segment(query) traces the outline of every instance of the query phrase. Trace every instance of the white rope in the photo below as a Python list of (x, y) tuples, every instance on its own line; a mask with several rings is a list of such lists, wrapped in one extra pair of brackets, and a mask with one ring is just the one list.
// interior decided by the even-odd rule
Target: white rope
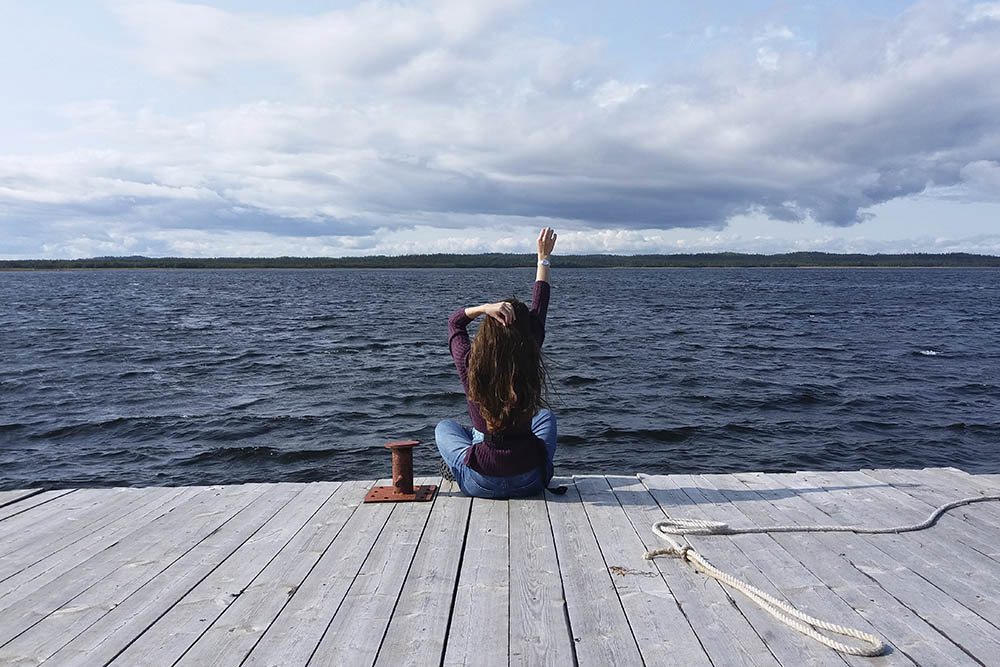
[[(650, 560), (659, 555), (672, 555), (692, 564), (695, 568), (741, 592), (777, 619), (801, 633), (835, 650), (846, 654), (870, 657), (880, 655), (885, 651), (886, 645), (879, 637), (859, 630), (826, 622), (798, 611), (785, 601), (779, 600), (715, 567), (689, 545), (677, 542), (672, 535), (724, 535), (791, 532), (852, 532), (860, 534), (895, 534), (925, 529), (933, 525), (941, 515), (953, 508), (978, 502), (1000, 501), (1000, 495), (987, 495), (962, 499), (940, 506), (924, 521), (910, 525), (884, 528), (836, 525), (800, 526), (791, 525), (781, 526), (732, 528), (721, 522), (692, 519), (668, 518), (654, 523), (652, 527), (654, 534), (668, 542), (670, 546), (645, 552), (644, 558)], [(821, 630), (858, 639), (866, 644), (854, 646), (837, 641), (819, 632)]]

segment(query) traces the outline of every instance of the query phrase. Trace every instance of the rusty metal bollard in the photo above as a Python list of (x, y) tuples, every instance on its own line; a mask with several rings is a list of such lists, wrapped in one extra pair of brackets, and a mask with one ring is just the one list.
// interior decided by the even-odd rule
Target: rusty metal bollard
[(366, 495), (364, 499), (364, 503), (377, 502), (428, 501), (432, 499), (437, 489), (437, 485), (420, 485), (414, 488), (413, 481), (413, 461), (412, 448), (420, 443), (414, 440), (388, 442), (385, 446), (392, 451), (392, 486), (373, 487)]

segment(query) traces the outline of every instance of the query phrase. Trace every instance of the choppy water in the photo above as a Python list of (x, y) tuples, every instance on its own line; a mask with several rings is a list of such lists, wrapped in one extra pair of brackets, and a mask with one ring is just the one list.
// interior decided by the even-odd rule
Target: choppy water
[[(530, 270), (232, 271), (108, 271), (0, 273), (0, 489), (43, 486), (181, 484), (371, 478), (389, 474), (384, 441), (412, 437), (426, 444), (416, 453), (418, 474), (436, 470), (433, 428), (444, 417), (466, 419), (463, 393), (446, 347), (447, 316), (458, 307), (513, 295), (530, 299), (532, 274)], [(551, 400), (559, 421), (559, 472), (706, 472), (954, 465), (972, 471), (1000, 471), (1000, 272), (992, 270), (555, 270), (546, 347), (556, 393)]]

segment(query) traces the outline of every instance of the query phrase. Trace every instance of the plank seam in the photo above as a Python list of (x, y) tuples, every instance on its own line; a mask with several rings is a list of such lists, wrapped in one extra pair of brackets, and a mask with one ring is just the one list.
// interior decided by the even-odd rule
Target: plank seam
[[(934, 509), (938, 507), (918, 497), (911, 494), (905, 487), (910, 485), (902, 485), (898, 482), (889, 481), (885, 482), (869, 475), (862, 470), (859, 473), (879, 483), (888, 485), (892, 489), (904, 494), (906, 497), (919, 504)], [(959, 538), (957, 541), (964, 547), (988, 559), (1000, 564), (1000, 556), (993, 554), (985, 553), (974, 545)]]
[[(759, 571), (763, 578), (770, 583), (786, 603), (791, 604), (787, 596), (782, 590), (778, 582), (758, 565), (749, 553), (734, 539), (730, 536), (720, 536), (728, 540), (737, 551), (752, 565)], [(822, 580), (817, 577), (796, 558), (790, 554), (770, 535), (764, 533), (760, 535), (766, 535), (775, 548), (785, 552), (791, 559), (795, 561), (814, 577), (817, 581), (825, 586), (827, 590), (831, 590)], [(702, 493), (704, 500), (714, 506), (718, 507), (722, 504), (713, 500), (709, 494)], [(696, 506), (699, 502), (697, 498), (682, 487), (681, 492), (689, 498)], [(843, 661), (846, 666), (850, 664), (846, 656), (837, 651), (836, 656)], [(725, 502), (731, 504), (718, 489), (706, 489), (710, 491), (714, 491), (723, 497)], [(854, 610), (857, 615), (866, 623), (871, 624)], [(853, 611), (853, 606), (845, 602), (846, 606)], [(835, 597), (842, 600), (839, 595)]]
[[(306, 518), (302, 525), (298, 528), (294, 534), (290, 536), (287, 542), (276, 552), (253, 578), (240, 590), (240, 594), (246, 591), (260, 576), (284, 550), (295, 538), (299, 533), (307, 527), (309, 523), (330, 500), (340, 487), (340, 485), (331, 491), (329, 496), (317, 505), (316, 509), (314, 511), (310, 516)], [(202, 632), (194, 640), (171, 665), (175, 665), (180, 662), (183, 658), (214, 625), (218, 620), (229, 608), (228, 605), (218, 613), (211, 623), (207, 624)], [(200, 584), (206, 578), (209, 576), (229, 558), (233, 555), (231, 554), (220, 561), (216, 568), (215, 568), (204, 577), (193, 587), (178, 600), (171, 608), (182, 601), (184, 597)], [(288, 501), (290, 504), (293, 500), (298, 497), (298, 494)], [(304, 492), (308, 485), (304, 485), (303, 489), (300, 493)], [(262, 524), (261, 529), (270, 521), (270, 519), (264, 524)], [(342, 526), (337, 532), (338, 536), (343, 527)], [(246, 540), (252, 539), (252, 535)], [(333, 539), (337, 539), (335, 535)], [(242, 544), (237, 550), (243, 546)], [(285, 604), (289, 603), (286, 600)], [(283, 506), (279, 511), (285, 507)], [(288, 598), (290, 601), (290, 596)], [(234, 598), (233, 602), (235, 602)], [(282, 608), (284, 608), (283, 604)]]
[[(137, 641), (162, 618), (168, 613), (195, 588), (199, 585), (216, 570), (248, 541), (261, 530), (289, 503), (304, 491), (305, 486), (300, 491), (289, 498), (286, 502), (276, 509), (274, 513), (261, 523), (261, 525), (242, 542), (238, 545), (227, 555), (217, 563), (187, 591), (143, 629), (130, 641), (110, 658), (104, 665), (106, 666), (112, 663), (123, 653)], [(150, 579), (120, 602), (120, 605), (137, 593), (143, 587), (148, 584), (168, 569), (184, 555), (177, 559)], [(192, 550), (202, 543), (206, 539), (217, 533), (226, 524), (224, 523), (193, 547)], [(247, 508), (243, 507), (233, 518)], [(94, 621), (94, 625), (101, 620), (103, 616)], [(85, 629), (76, 635), (78, 636), (87, 630)], [(190, 550), (184, 554), (185, 556)]]
[[(951, 637), (944, 631), (936, 626), (932, 621), (920, 614), (918, 610), (910, 608), (911, 611), (930, 627), (955, 646), (978, 664), (985, 667), (985, 663), (981, 661), (960, 643)], [(881, 583), (873, 577), (856, 566), (853, 561), (847, 559), (848, 563), (877, 586), (885, 591)], [(920, 664), (899, 647), (893, 644), (894, 650), (898, 650), (904, 655), (916, 664)], [(886, 590), (886, 594), (899, 602), (902, 606), (906, 606), (903, 602)]]
[[(78, 597), (84, 594), (92, 588), (114, 574), (118, 570), (116, 568), (97, 580), (92, 582), (85, 588), (71, 598), (60, 603), (45, 615), (30, 626), (2, 644), (0, 644), (0, 648), (14, 641), (19, 637), (32, 629), (37, 625), (42, 622), (54, 611), (70, 603)], [(108, 550), (113, 548), (122, 541), (139, 530), (139, 529), (121, 537), (111, 544), (106, 546), (85, 560), (75, 564), (60, 577), (99, 556)], [(12, 603), (11, 606), (15, 605), (25, 598), (22, 598)], [(170, 512), (165, 512), (163, 516)]]
[[(731, 607), (742, 616), (747, 625), (758, 638), (778, 665), (783, 663), (773, 651), (765, 638), (739, 605), (726, 586), (717, 581), (713, 580), (728, 600)], [(669, 516), (669, 514), (660, 503), (659, 499), (645, 483), (642, 478), (637, 475), (640, 482), (654, 501), (664, 516)], [(682, 495), (687, 495), (681, 491)]]
[[(28, 511), (36, 507), (39, 507), (60, 498), (63, 498), (68, 495), (77, 490), (78, 489), (71, 489), (64, 493), (53, 497), (40, 503), (30, 506), (8, 515), (0, 518), (0, 521), (3, 521)], [(33, 496), (39, 494), (33, 494)]]
[(4, 502), (0, 503), (0, 508), (6, 507), (30, 498), (43, 492), (43, 489), (37, 489), (35, 490), (30, 490), (30, 492), (22, 496), (19, 496), (11, 500)]
[[(947, 597), (953, 600), (956, 604), (965, 609), (980, 619), (985, 623), (1000, 631), (1000, 626), (988, 619), (983, 617), (980, 613), (966, 604), (956, 598), (950, 593), (939, 585), (923, 576), (920, 572), (911, 568), (907, 568), (909, 572), (940, 592)], [(863, 538), (876, 549), (885, 555), (886, 559), (891, 562), (896, 559), (892, 555), (884, 551), (877, 543), (866, 536), (862, 535)], [(819, 483), (820, 487), (827, 491), (831, 490)], [(954, 643), (958, 646), (958, 643), (948, 637)], [(828, 516), (831, 516), (825, 512), (822, 512)], [(818, 508), (821, 512), (822, 508)], [(927, 619), (923, 619), (928, 623)]]
[[(629, 619), (629, 615), (621, 598), (621, 595), (615, 582), (599, 539), (595, 530), (591, 516), (587, 509), (587, 504), (584, 500), (582, 494), (577, 493), (579, 498), (592, 533), (595, 539), (604, 567), (605, 572), (618, 601), (632, 637), (635, 644), (637, 653), (645, 667), (646, 661), (631, 623)], [(593, 477), (603, 480), (610, 488), (610, 484), (605, 476), (597, 475)]]
[(445, 660), (450, 632), (458, 590), (461, 579), (462, 566), (464, 559), (468, 536), (469, 528), (471, 523), (472, 503), (470, 499), (461, 549), (458, 561), (455, 582), (452, 591), (450, 606), (441, 651), (441, 655), (439, 663), (439, 667), (443, 667)]
[[(658, 562), (654, 560), (652, 562), (664, 584), (673, 597), (675, 605), (691, 629), (694, 636), (698, 642), (709, 663), (715, 667), (715, 663), (711, 656), (707, 650), (701, 637), (685, 611), (677, 596), (671, 588), (669, 583), (664, 576)], [(621, 500), (618, 496), (613, 484), (604, 476), (605, 480), (608, 484), (609, 489), (617, 502), (630, 526), (640, 542), (644, 542), (636, 527), (631, 520)], [(641, 483), (636, 474), (635, 479)]]
[[(917, 609), (908, 606), (871, 575), (856, 565), (853, 560), (845, 556), (847, 563), (858, 572), (884, 591), (886, 595), (894, 599), (902, 606), (906, 607), (930, 627), (968, 656), (981, 665), (985, 665), (956, 640), (936, 625)], [(909, 572), (954, 601), (960, 606), (969, 610), (966, 606), (956, 600), (946, 591), (939, 586), (928, 580), (910, 568), (906, 568)], [(894, 557), (885, 551), (873, 540), (866, 536), (859, 536), (874, 549), (879, 552), (889, 561), (895, 561)], [(812, 508), (833, 520), (833, 516), (822, 507), (814, 504), (803, 496), (803, 500)], [(970, 609), (969, 611), (988, 623), (990, 623)], [(824, 490), (829, 491), (829, 489), (820, 485)], [(785, 488), (795, 489), (786, 485)]]
[[(120, 567), (112, 570), (102, 577), (95, 581), (68, 600), (61, 603), (54, 609), (31, 625), (23, 630), (3, 644), (0, 647), (5, 646), (14, 641), (29, 631), (49, 617), (53, 612), (63, 607), (82, 595), (86, 593), (92, 588), (112, 576), (119, 571)], [(223, 526), (234, 518), (256, 499), (251, 499), (246, 506), (242, 507), (232, 516), (209, 533), (204, 536), (200, 539), (182, 554), (169, 563), (164, 569), (168, 568), (174, 563), (199, 545), (203, 541), (219, 530)], [(138, 532), (138, 530), (125, 536), (111, 544), (81, 563), (76, 566), (78, 566), (94, 558), (108, 550), (114, 547), (122, 541), (122, 539), (126, 539), (135, 532)], [(168, 514), (174, 509), (171, 509), (162, 516)], [(153, 576), (158, 576), (162, 571)], [(133, 592), (125, 599), (135, 593)], [(72, 638), (75, 639), (77, 635)]]
[[(288, 596), (281, 609), (269, 625), (268, 628), (261, 632), (259, 636), (250, 649), (242, 659), (239, 664), (241, 666), (246, 662), (266, 635), (275, 621), (279, 618), (284, 610), (291, 601), (295, 594), (294, 592), (292, 595)], [(314, 570), (332, 546), (343, 530), (344, 527), (354, 515), (357, 510), (361, 505), (361, 503), (359, 503), (347, 518), (340, 530), (339, 529), (337, 535), (333, 538), (316, 561), (302, 580), (304, 582)], [(343, 597), (335, 611), (323, 632), (320, 636), (319, 641), (310, 654), (308, 661), (311, 660), (312, 656), (318, 648), (322, 640), (322, 638), (326, 633), (329, 628), (329, 626), (343, 602)], [(370, 555), (375, 543), (377, 542), (378, 535), (376, 535), (368, 552), (362, 561), (358, 571), (363, 567), (363, 564)], [(386, 515), (386, 519), (382, 527), (379, 531), (379, 535), (380, 535), (393, 511), (391, 511)], [(352, 580), (352, 584), (356, 580), (358, 572), (356, 572)], [(371, 485), (376, 484), (378, 480), (374, 480)], [(347, 591), (350, 587), (349, 585)]]
[(507, 608), (507, 649), (508, 653), (507, 660), (508, 667), (510, 664), (511, 628), (512, 593), (511, 564), (511, 535), (510, 512), (510, 505), (509, 500), (504, 500), (507, 506)]
[[(370, 557), (382, 533), (392, 516), (398, 508), (398, 504), (395, 504), (387, 515), (382, 527), (374, 538), (370, 547), (364, 558), (360, 562), (358, 568), (353, 577), (351, 583), (346, 589), (337, 606), (319, 637), (316, 645), (311, 652), (305, 664), (308, 665), (312, 660), (322, 643), (325, 636), (348, 596), (360, 572)], [(241, 663), (241, 666), (252, 653), (252, 650), (244, 659)]]
[[(100, 516), (89, 523), (77, 528), (81, 531), (85, 528), (92, 528), (89, 532), (83, 534), (74, 541), (38, 557), (34, 561), (27, 563), (20, 569), (0, 579), (0, 583), (12, 578), (69, 548), (93, 536), (93, 525), (106, 519), (115, 509), (108, 513)], [(119, 520), (152, 507), (152, 513), (157, 511), (156, 503), (160, 503), (160, 506), (166, 505), (183, 493), (183, 487), (178, 487), (180, 491), (164, 498), (156, 499), (151, 502), (143, 502), (140, 498), (136, 503), (127, 504), (120, 509), (124, 510), (133, 507), (128, 511), (121, 514), (101, 526), (100, 531), (104, 530)], [(26, 548), (31, 545), (25, 545), (4, 555), (15, 554), (18, 549)], [(45, 546), (45, 550), (51, 549), (54, 542), (50, 541)]]
[(576, 643), (568, 610), (568, 606), (559, 555), (552, 525), (551, 513), (549, 511), (549, 501), (545, 496), (545, 492), (543, 489), (542, 494), (546, 509), (546, 516), (549, 524), (553, 545), (553, 550), (556, 561), (557, 569), (559, 573), (560, 587), (563, 602), (562, 606), (569, 636), (569, 644), (571, 651), (572, 660), (574, 667), (578, 667), (579, 663), (576, 648)]
[(440, 482), (430, 509), (426, 515), (418, 538), (409, 562), (406, 573), (400, 583), (399, 589), (387, 622), (382, 632), (382, 636), (379, 642), (379, 646), (374, 655), (373, 665), (377, 664), (380, 653), (397, 607), (413, 565), (415, 558), (431, 515), (440, 498)]

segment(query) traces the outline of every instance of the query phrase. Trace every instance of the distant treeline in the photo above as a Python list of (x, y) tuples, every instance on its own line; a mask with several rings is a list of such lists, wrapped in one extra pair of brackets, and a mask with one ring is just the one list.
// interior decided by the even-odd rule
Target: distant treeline
[[(280, 269), (429, 268), (512, 268), (534, 266), (534, 254), (443, 254), (333, 258), (313, 257), (241, 258), (152, 258), (139, 256), (60, 260), (0, 260), (0, 270), (127, 269), (246, 269), (257, 268)], [(798, 252), (769, 255), (734, 253), (667, 254), (653, 255), (560, 255), (552, 259), (558, 268), (661, 268), (874, 267), (1000, 267), (1000, 257), (962, 253), (933, 254), (929, 253), (897, 254), (839, 254), (815, 252)]]

